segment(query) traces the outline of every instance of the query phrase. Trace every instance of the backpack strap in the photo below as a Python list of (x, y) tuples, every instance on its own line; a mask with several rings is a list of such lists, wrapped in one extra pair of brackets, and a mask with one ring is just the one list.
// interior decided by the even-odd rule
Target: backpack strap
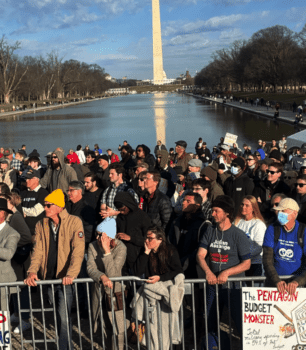
[(281, 226), (279, 224), (275, 224), (274, 227), (274, 243), (276, 244), (278, 241), (280, 236), (281, 230)]
[(298, 243), (303, 250), (304, 242), (304, 233), (306, 228), (305, 224), (299, 222), (298, 235), (297, 233), (298, 239)]
[[(297, 236), (298, 243), (303, 250), (304, 242), (304, 233), (306, 229), (306, 225), (302, 223), (299, 223), (299, 226)], [(281, 231), (281, 226), (277, 224), (275, 225), (274, 226), (274, 242), (277, 243), (279, 239)]]

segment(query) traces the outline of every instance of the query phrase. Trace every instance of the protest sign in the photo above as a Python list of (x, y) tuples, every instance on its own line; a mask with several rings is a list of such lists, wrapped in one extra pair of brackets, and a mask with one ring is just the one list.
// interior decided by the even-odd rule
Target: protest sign
[(243, 349), (258, 349), (259, 347), (265, 349), (288, 349), (293, 350), (306, 349), (306, 290), (298, 288), (294, 295), (284, 294), (279, 293), (276, 288), (242, 288), (242, 311), (243, 333)]
[(226, 145), (231, 146), (234, 144), (232, 143), (237, 143), (238, 136), (230, 133), (226, 133), (225, 136), (224, 140), (224, 144), (228, 144)]
[(0, 349), (5, 349), (7, 350), (11, 349), (11, 343), (10, 334), (9, 330), (10, 326), (8, 319), (8, 312), (6, 311), (0, 311)]

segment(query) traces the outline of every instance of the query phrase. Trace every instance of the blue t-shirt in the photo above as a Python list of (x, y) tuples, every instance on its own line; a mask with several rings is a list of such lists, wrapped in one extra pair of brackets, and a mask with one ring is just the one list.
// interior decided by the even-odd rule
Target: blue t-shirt
[(274, 256), (274, 266), (279, 276), (286, 275), (299, 275), (302, 273), (302, 269), (298, 270), (301, 266), (303, 254), (306, 255), (306, 246), (304, 240), (303, 249), (298, 243), (298, 232), (299, 224), (297, 220), (293, 232), (286, 232), (281, 226), (280, 236), (277, 243), (274, 242), (274, 227), (275, 226), (271, 225), (267, 228), (264, 239), (263, 246), (273, 248)]

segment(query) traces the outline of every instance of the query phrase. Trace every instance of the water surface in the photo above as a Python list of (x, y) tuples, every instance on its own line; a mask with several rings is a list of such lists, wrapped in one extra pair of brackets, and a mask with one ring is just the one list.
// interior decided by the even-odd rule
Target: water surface
[(119, 144), (126, 140), (134, 147), (143, 143), (149, 146), (153, 150), (157, 139), (162, 139), (168, 148), (176, 146), (173, 142), (184, 139), (188, 144), (188, 150), (193, 152), (195, 143), (200, 136), (205, 141), (210, 149), (218, 143), (221, 136), (228, 132), (238, 135), (238, 143), (241, 148), (244, 142), (255, 147), (259, 138), (270, 142), (272, 138), (280, 139), (284, 133), (286, 137), (298, 131), (291, 125), (270, 120), (226, 106), (219, 105), (189, 96), (173, 93), (131, 95), (94, 101), (57, 110), (51, 110), (34, 114), (29, 114), (0, 120), (0, 146), (9, 146), (15, 149), (20, 148), (22, 144), (26, 144), (28, 153), (36, 148), (42, 156), (60, 146), (64, 148), (67, 154), (69, 148), (75, 149), (79, 143), (84, 147), (88, 143), (91, 149), (96, 142), (104, 152), (108, 148), (112, 148), (116, 153)]

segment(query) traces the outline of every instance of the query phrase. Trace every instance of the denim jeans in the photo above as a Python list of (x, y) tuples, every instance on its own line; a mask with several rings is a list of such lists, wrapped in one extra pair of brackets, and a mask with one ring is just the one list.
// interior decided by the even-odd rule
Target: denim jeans
[[(207, 285), (207, 310), (208, 332), (208, 349), (211, 350), (219, 348), (218, 347), (217, 316), (216, 299), (216, 286)], [(241, 289), (230, 289), (230, 308), (231, 314), (230, 316), (234, 322), (239, 333), (241, 335), (242, 325), (241, 298)], [(224, 306), (228, 306), (228, 289), (218, 286), (219, 294), (219, 313), (220, 317), (221, 317)], [(230, 343), (225, 332), (221, 331), (220, 336), (221, 334), (221, 349), (223, 350), (230, 349)], [(206, 349), (206, 343), (205, 339), (202, 339), (201, 349)]]
[[(21, 288), (20, 293), (20, 309), (30, 309), (29, 297), (28, 286)], [(19, 311), (17, 293), (12, 294), (12, 296), (14, 309), (14, 313), (19, 316)], [(30, 315), (29, 316), (29, 312), (22, 312), (21, 315), (22, 320), (28, 320)]]
[[(59, 350), (65, 350), (69, 349), (68, 341), (70, 344), (70, 349), (73, 350), (72, 337), (71, 309), (74, 295), (74, 285), (62, 286), (64, 285), (54, 285), (54, 290), (55, 303), (57, 322), (57, 326), (59, 341)], [(51, 303), (53, 300), (51, 287), (48, 287), (48, 296)], [(67, 305), (65, 305), (64, 292), (64, 287), (66, 290), (66, 299)], [(67, 307), (68, 316), (66, 312)]]

